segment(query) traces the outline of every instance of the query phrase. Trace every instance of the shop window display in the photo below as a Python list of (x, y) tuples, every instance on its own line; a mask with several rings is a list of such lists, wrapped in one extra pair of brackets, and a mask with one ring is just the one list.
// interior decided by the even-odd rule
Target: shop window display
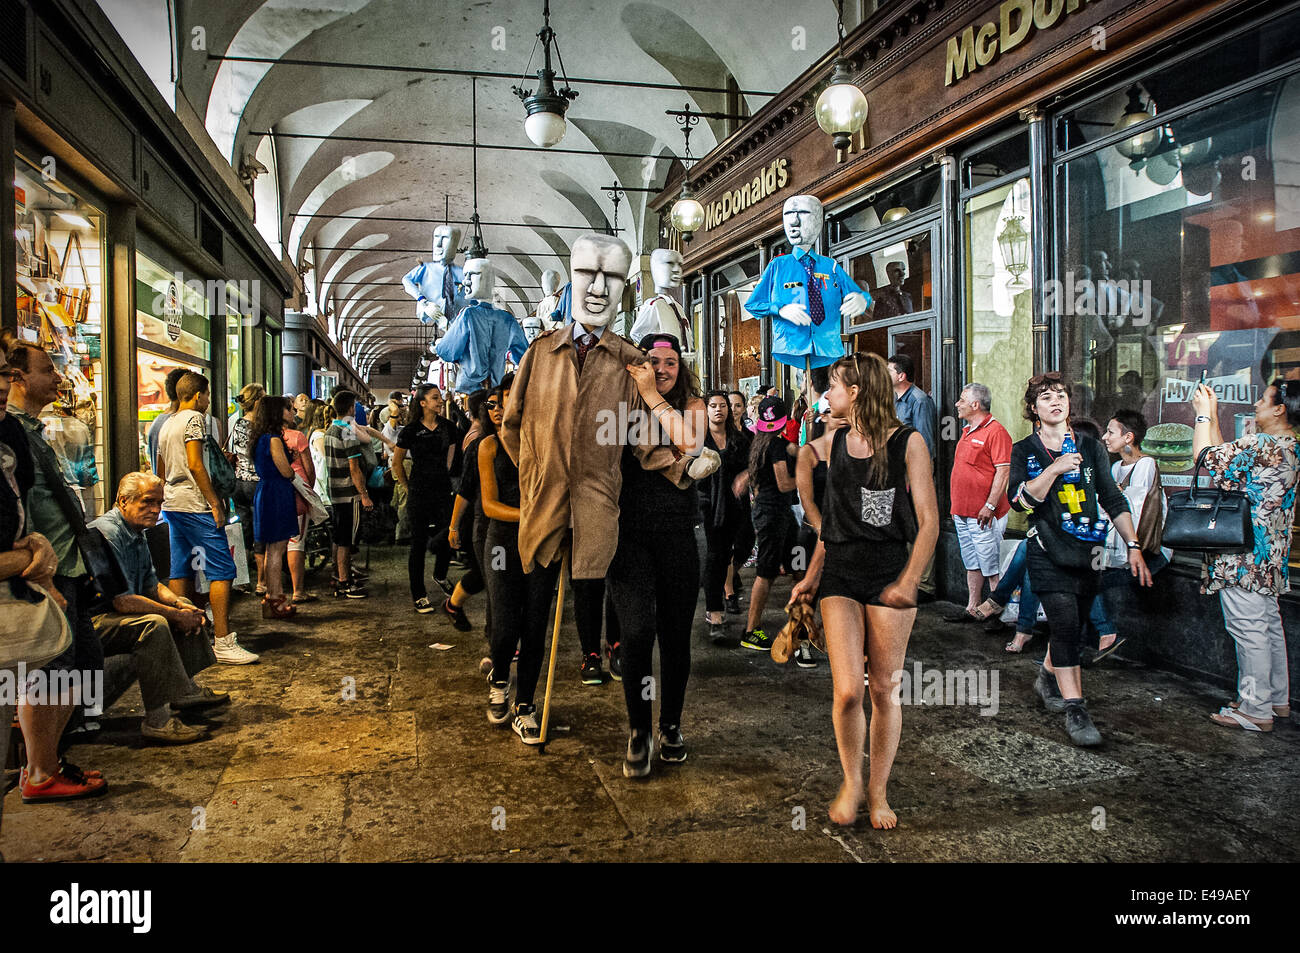
[(41, 418), (70, 485), (78, 492), (88, 515), (104, 512), (104, 461), (102, 324), (104, 301), (103, 213), (83, 200), (79, 195), (19, 156), (16, 160), (14, 191), (16, 223), (17, 332), (19, 339), (39, 345), (49, 353), (63, 381), (58, 400), (43, 411)]
[(965, 351), (967, 360), (964, 382), (975, 381), (990, 387), (993, 413), (1016, 441), (1029, 434), (1029, 423), (1022, 419), (1021, 400), (1026, 380), (1033, 375), (1032, 354), (1032, 311), (1033, 293), (1028, 234), (1032, 232), (1029, 181), (1025, 177), (966, 199), (963, 204), (964, 220), (965, 305), (967, 314)]
[[(1190, 112), (1166, 111), (1170, 120), (1134, 138), (1060, 162), (1057, 175), (1061, 236), (1057, 279), (1076, 288), (1059, 302), (1063, 368), (1077, 383), (1076, 408), (1101, 422), (1119, 408), (1141, 410), (1151, 426), (1144, 446), (1157, 460), (1167, 492), (1188, 486), (1192, 470), (1192, 390), (1202, 377), (1218, 393), (1221, 432), (1230, 440), (1253, 429), (1252, 404), (1274, 378), (1300, 379), (1300, 175), (1293, 157), (1300, 153), (1300, 74), (1293, 74)], [(1154, 116), (1160, 94), (1173, 103), (1191, 98), (1179, 82), (1204, 85), (1205, 78), (1182, 65), (1084, 107), (1064, 120), (1065, 128), (1087, 129), (1087, 118), (1120, 111), (1133, 90)]]

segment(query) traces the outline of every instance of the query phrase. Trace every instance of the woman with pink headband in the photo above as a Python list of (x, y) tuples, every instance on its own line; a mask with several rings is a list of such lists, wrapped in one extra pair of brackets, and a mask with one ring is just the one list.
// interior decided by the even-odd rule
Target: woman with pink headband
[[(623, 769), (625, 777), (643, 777), (650, 774), (655, 745), (651, 732), (652, 698), (659, 696), (659, 756), (670, 764), (686, 760), (687, 750), (680, 726), (690, 665), (690, 636), (700, 585), (700, 565), (694, 530), (697, 515), (697, 494), (693, 483), (682, 490), (659, 473), (646, 471), (626, 448), (623, 455), (618, 547), (606, 577), (621, 631), (624, 691), (631, 730)], [(680, 343), (670, 334), (652, 334), (639, 343), (648, 356), (647, 363), (626, 366), (650, 411), (647, 423), (662, 443), (687, 456), (702, 454), (707, 428), (704, 405), (692, 371), (681, 363)], [(652, 659), (656, 636), (660, 646), (661, 680), (654, 691)]]

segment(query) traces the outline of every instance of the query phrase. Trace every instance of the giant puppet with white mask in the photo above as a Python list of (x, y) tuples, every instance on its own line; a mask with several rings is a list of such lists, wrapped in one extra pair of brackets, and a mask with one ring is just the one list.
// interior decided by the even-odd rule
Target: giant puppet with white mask
[(553, 315), (559, 306), (564, 285), (564, 276), (558, 271), (550, 269), (543, 272), (540, 280), (542, 297), (533, 315), (540, 321), (541, 330), (550, 330), (566, 322), (554, 320)]
[(841, 337), (842, 319), (859, 317), (870, 308), (871, 299), (834, 260), (817, 254), (812, 250), (822, 230), (823, 210), (821, 202), (812, 195), (797, 195), (787, 200), (783, 207), (783, 227), (793, 252), (771, 259), (744, 307), (757, 318), (772, 320), (772, 354), (777, 361), (805, 370), (829, 365), (845, 354)]
[(417, 303), (417, 315), (423, 324), (434, 323), (436, 327), (435, 338), (442, 335), (449, 320), (454, 319), (465, 304), (463, 270), (454, 263), (458, 253), (461, 234), (460, 229), (444, 224), (436, 227), (433, 234), (432, 260), (419, 264), (401, 279), (404, 289)]
[(463, 271), (468, 297), (466, 303), (436, 345), (435, 352), (441, 361), (458, 365), (455, 387), (456, 392), (469, 393), (498, 385), (504, 374), (507, 357), (517, 363), (521, 361), (529, 343), (521, 326), (509, 312), (493, 304), (497, 273), (490, 261), (482, 257), (468, 260)]
[(684, 356), (689, 356), (693, 351), (694, 338), (689, 321), (677, 297), (683, 282), (682, 255), (678, 250), (659, 248), (651, 252), (651, 273), (656, 293), (642, 305), (629, 336), (632, 341), (639, 342), (647, 335), (655, 333), (665, 333), (674, 336), (681, 344)]

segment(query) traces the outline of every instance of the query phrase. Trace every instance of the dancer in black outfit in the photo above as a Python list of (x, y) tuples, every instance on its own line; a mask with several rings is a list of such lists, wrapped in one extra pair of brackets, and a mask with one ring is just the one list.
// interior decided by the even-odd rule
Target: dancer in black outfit
[[(680, 726), (690, 665), (690, 634), (700, 583), (699, 559), (694, 534), (697, 506), (695, 485), (680, 489), (659, 474), (644, 470), (629, 450), (623, 451), (623, 483), (620, 496), (619, 543), (607, 576), (623, 639), (624, 693), (628, 710), (630, 733), (623, 769), (625, 777), (644, 777), (650, 772), (655, 745), (651, 736), (652, 698), (660, 699), (659, 728), (660, 758), (667, 762), (683, 762), (688, 754)], [(705, 444), (704, 405), (690, 369), (681, 363), (680, 345), (673, 335), (656, 334), (645, 337), (640, 345), (650, 358), (646, 364), (627, 366), (644, 395), (652, 382), (660, 402), (647, 401), (654, 424), (663, 432), (662, 442), (692, 456), (703, 452)], [(652, 657), (657, 635), (660, 649), (661, 677), (657, 685), (653, 680)]]
[(475, 422), (466, 438), (460, 478), (454, 502), (448, 541), (450, 548), (466, 553), (467, 571), (461, 578), (452, 593), (441, 607), (459, 631), (470, 631), (472, 626), (462, 607), (469, 597), (483, 591), (485, 586), (482, 564), (482, 542), (486, 535), (486, 519), (482, 514), (479, 486), (477, 456), (478, 446), (486, 436), (493, 436), (504, 412), (504, 399), (499, 391), (480, 391), (468, 397), (468, 405)]
[(749, 515), (735, 491), (734, 482), (747, 470), (749, 445), (735, 424), (726, 392), (717, 389), (705, 396), (708, 425), (705, 446), (718, 453), (722, 461), (718, 471), (698, 483), (702, 525), (706, 542), (706, 555), (702, 582), (710, 637), (714, 645), (731, 648), (739, 645), (739, 639), (726, 633), (724, 622), (726, 578), (733, 562), (737, 538), (743, 526), (749, 523)]

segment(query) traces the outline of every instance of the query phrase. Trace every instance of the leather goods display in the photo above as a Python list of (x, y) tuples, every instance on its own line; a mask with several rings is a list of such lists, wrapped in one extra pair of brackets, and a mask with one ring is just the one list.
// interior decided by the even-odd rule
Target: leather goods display
[(1204, 448), (1197, 457), (1190, 488), (1171, 495), (1162, 535), (1162, 544), (1174, 550), (1210, 553), (1238, 553), (1253, 550), (1254, 542), (1250, 500), (1244, 492), (1197, 486), (1209, 447)]

